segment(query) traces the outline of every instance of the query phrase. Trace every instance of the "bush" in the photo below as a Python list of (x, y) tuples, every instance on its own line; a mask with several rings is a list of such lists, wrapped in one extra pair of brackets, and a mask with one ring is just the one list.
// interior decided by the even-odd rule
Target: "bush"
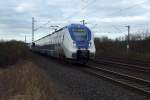
[(105, 37), (103, 39), (103, 37), (101, 38), (95, 38), (96, 52), (97, 50), (96, 55), (98, 57), (105, 56), (112, 57), (121, 58), (136, 59), (148, 61), (150, 61), (149, 58), (150, 60), (150, 38), (148, 37), (143, 39), (135, 38), (133, 39), (132, 37), (130, 40), (130, 48), (128, 52), (126, 47), (127, 43), (127, 40), (118, 40), (120, 39), (112, 40)]
[(4, 42), (6, 41), (1, 41), (0, 44), (0, 66), (3, 65), (8, 65), (13, 64), (22, 59), (27, 59), (30, 55), (28, 48), (25, 43), (18, 41), (8, 41)]

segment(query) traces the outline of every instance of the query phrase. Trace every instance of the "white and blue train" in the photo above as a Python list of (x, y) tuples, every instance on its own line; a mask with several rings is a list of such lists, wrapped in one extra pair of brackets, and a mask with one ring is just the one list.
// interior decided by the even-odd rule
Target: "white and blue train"
[(78, 24), (71, 24), (56, 31), (51, 34), (48, 35), (39, 39), (38, 40), (33, 42), (32, 46), (32, 50), (36, 51), (37, 52), (43, 53), (51, 56), (54, 57), (62, 59), (68, 59), (79, 62), (80, 63), (87, 63), (89, 59), (94, 59), (96, 51), (94, 41), (94, 37), (90, 29), (84, 25)]

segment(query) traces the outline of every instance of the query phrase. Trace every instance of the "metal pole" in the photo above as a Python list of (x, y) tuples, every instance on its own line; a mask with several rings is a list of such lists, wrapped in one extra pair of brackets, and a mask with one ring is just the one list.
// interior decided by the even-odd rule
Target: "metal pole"
[(32, 44), (34, 41), (34, 17), (32, 17)]
[(124, 26), (128, 28), (128, 32), (127, 41), (127, 49), (129, 52), (130, 46), (130, 26), (128, 25), (129, 26)]
[(87, 24), (85, 22), (85, 20), (81, 20), (83, 21), (79, 21), (82, 22), (83, 25)]
[(26, 42), (26, 34), (25, 36), (25, 44)]
[(85, 25), (85, 20), (83, 20), (83, 25)]

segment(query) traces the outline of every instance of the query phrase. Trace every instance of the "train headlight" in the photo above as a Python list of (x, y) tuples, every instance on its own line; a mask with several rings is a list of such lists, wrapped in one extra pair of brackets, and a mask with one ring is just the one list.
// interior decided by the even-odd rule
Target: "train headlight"
[(89, 47), (91, 47), (92, 43), (90, 41), (89, 43)]
[(73, 47), (76, 47), (76, 43), (74, 41), (73, 43)]

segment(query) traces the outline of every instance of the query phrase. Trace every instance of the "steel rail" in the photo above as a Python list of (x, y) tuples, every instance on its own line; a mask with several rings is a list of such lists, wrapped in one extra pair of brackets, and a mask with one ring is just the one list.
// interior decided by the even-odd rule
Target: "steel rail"
[[(128, 88), (133, 89), (135, 90), (141, 94), (145, 95), (146, 96), (150, 96), (150, 81), (139, 78), (138, 78), (131, 76), (127, 75), (112, 71), (104, 69), (105, 68), (101, 68), (89, 65), (86, 65), (89, 70), (88, 70), (90, 73), (95, 75), (99, 77), (102, 77), (113, 82), (118, 83), (126, 87), (130, 87)], [(101, 72), (103, 73), (100, 73)]]
[(118, 65), (114, 67), (117, 67), (127, 69), (134, 70), (135, 71), (139, 71), (145, 73), (150, 73), (150, 68), (142, 66), (130, 64), (122, 63), (116, 61), (116, 62), (108, 60), (100, 59), (102, 60), (93, 60), (94, 63), (100, 64), (104, 63), (102, 64), (113, 65), (111, 64), (116, 65)]

